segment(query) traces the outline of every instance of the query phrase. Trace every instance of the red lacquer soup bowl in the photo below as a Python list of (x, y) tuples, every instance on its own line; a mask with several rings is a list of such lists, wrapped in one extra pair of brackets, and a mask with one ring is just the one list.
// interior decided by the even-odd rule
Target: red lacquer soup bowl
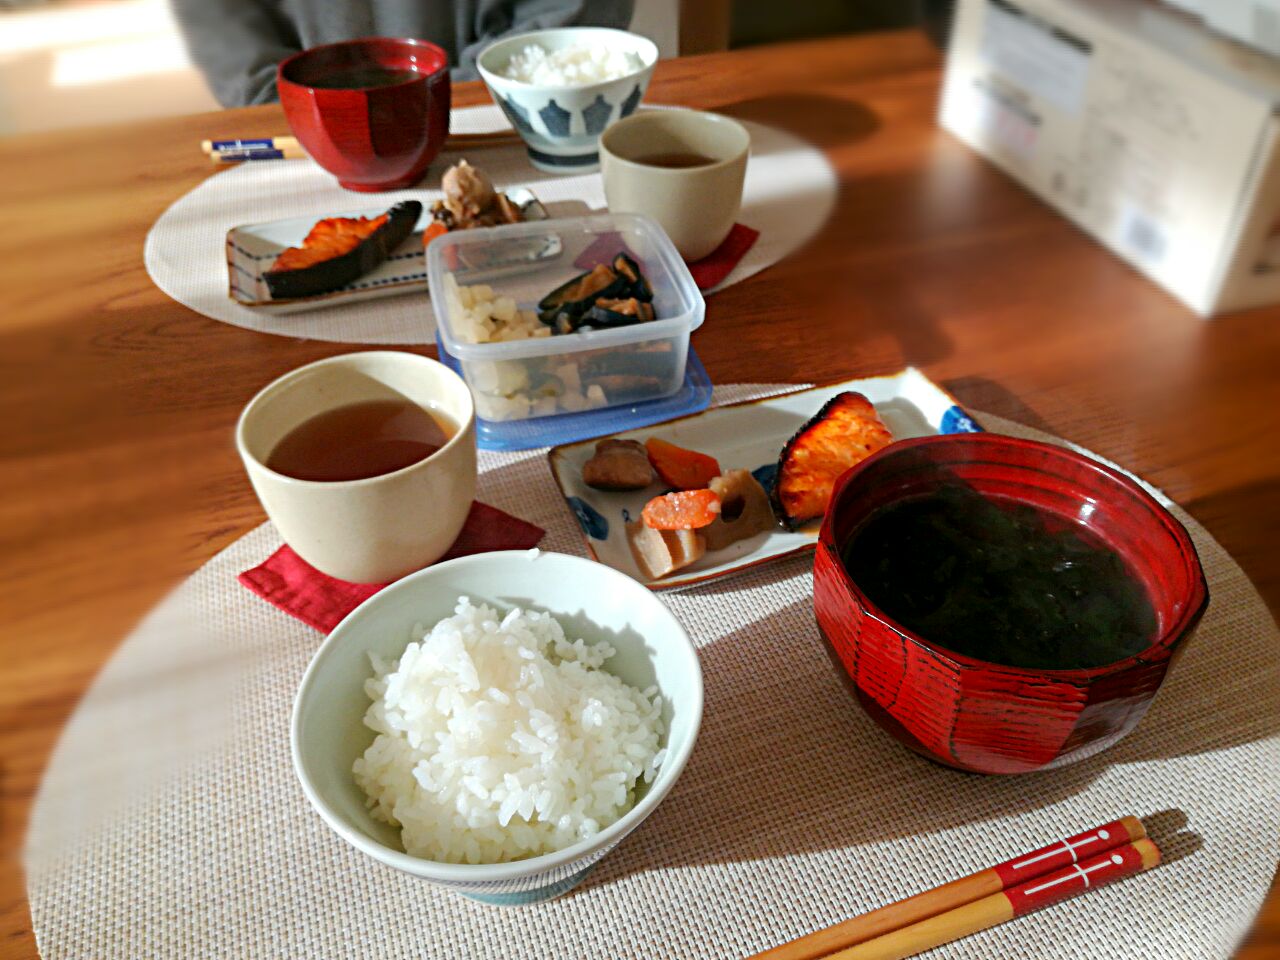
[[(979, 432), (896, 442), (846, 472), (838, 481), (821, 530), (814, 569), (815, 611), (820, 630), (863, 707), (885, 729), (918, 753), (962, 770), (984, 773), (1022, 773), (1065, 765), (1097, 753), (1127, 735), (1141, 719), (1182, 645), (1188, 640), (1208, 604), (1208, 589), (1194, 546), (1182, 525), (1137, 483), (1113, 469), (1062, 447)], [(1144, 589), (1153, 606), (1157, 625), (1150, 646), (1136, 655), (1103, 666), (1076, 670), (1041, 670), (1000, 665), (957, 654), (900, 625), (878, 608), (847, 572), (840, 553), (868, 518), (889, 505), (926, 495), (957, 478), (994, 503), (1024, 503), (1065, 523), (1080, 524), (1119, 554)]]
[(288, 125), (307, 152), (320, 166), (337, 177), (343, 188), (364, 192), (398, 189), (417, 183), (445, 143), (449, 127), (451, 91), (446, 52), (439, 46), (422, 40), (373, 37), (314, 47), (280, 62), (276, 82)]

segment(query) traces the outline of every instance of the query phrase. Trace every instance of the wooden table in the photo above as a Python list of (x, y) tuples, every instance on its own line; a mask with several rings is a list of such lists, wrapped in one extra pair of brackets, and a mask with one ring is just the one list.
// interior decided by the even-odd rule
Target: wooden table
[[(836, 213), (809, 251), (712, 297), (696, 345), (715, 381), (823, 381), (917, 365), (972, 406), (1075, 440), (1148, 478), (1184, 506), (1240, 561), (1275, 613), (1280, 606), (1280, 418), (1280, 307), (1202, 322), (943, 132), (934, 123), (940, 60), (921, 35), (901, 33), (716, 54), (660, 64), (648, 99), (712, 108), (788, 128), (825, 148), (843, 178)], [(204, 318), (170, 300), (149, 281), (141, 260), (145, 232), (168, 205), (212, 172), (197, 147), (201, 138), (285, 131), (275, 106), (0, 141), (4, 228), (0, 235), (0, 423), (4, 423), (0, 472), (0, 579), (5, 599), (0, 654), (0, 956), (23, 957), (36, 953), (18, 858), (29, 807), (52, 746), (76, 701), (127, 630), (167, 589), (264, 519), (237, 460), (230, 437), (237, 412), (257, 388), (292, 367), (351, 348), (253, 333)], [(1274, 892), (1240, 958), (1280, 958), (1280, 897)], [(460, 105), (485, 101), (483, 88), (466, 84), (455, 91)]]

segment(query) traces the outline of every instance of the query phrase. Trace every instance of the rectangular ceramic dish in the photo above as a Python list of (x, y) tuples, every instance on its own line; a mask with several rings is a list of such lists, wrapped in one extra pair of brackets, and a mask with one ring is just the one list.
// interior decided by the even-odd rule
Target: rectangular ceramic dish
[[(723, 470), (749, 468), (766, 489), (770, 489), (780, 451), (789, 438), (833, 396), (849, 389), (866, 395), (896, 439), (982, 430), (952, 397), (913, 367), (892, 375), (850, 380), (755, 401), (712, 408), (702, 413), (614, 435), (643, 442), (647, 437), (656, 437), (715, 457)], [(582, 528), (589, 552), (596, 559), (645, 583), (653, 589), (667, 589), (706, 581), (813, 548), (818, 537), (818, 522), (792, 532), (780, 526), (706, 555), (692, 565), (659, 580), (647, 580), (635, 564), (625, 533), (625, 524), (639, 515), (645, 503), (665, 489), (659, 482), (637, 492), (611, 492), (594, 489), (582, 482), (582, 467), (592, 455), (598, 438), (551, 448), (549, 456), (553, 477)]]
[[(358, 302), (427, 289), (428, 284), (421, 233), (431, 220), (431, 211), (424, 206), (424, 211), (413, 232), (385, 262), (353, 283), (333, 291), (307, 297), (273, 299), (262, 276), (284, 249), (299, 245), (321, 216), (299, 217), (234, 227), (227, 233), (226, 252), (230, 299), (242, 306), (279, 313), (297, 312), (324, 306)], [(493, 275), (525, 269), (544, 260), (555, 260), (562, 252), (555, 235), (544, 235), (540, 243), (524, 248), (517, 259), (479, 264)], [(520, 206), (527, 221), (547, 220), (546, 209), (528, 189), (516, 188), (507, 192), (513, 201)], [(385, 205), (379, 208), (329, 214), (340, 217), (375, 217), (387, 211)]]

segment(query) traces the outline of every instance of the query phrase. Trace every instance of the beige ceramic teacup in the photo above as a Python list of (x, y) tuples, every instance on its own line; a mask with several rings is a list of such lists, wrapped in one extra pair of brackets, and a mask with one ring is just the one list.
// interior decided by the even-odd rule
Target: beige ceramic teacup
[[(605, 194), (610, 212), (647, 214), (664, 228), (685, 261), (695, 261), (713, 252), (727, 237), (739, 212), (750, 145), (750, 135), (740, 123), (718, 114), (681, 109), (645, 111), (614, 123), (600, 136), (600, 155)], [(676, 167), (655, 165), (652, 158), (693, 153), (711, 161), (697, 166)]]
[[(391, 582), (440, 558), (460, 534), (474, 498), (477, 468), (473, 401), (465, 383), (445, 366), (428, 358), (404, 352), (372, 351), (335, 356), (291, 371), (261, 390), (242, 412), (236, 431), (237, 446), (258, 497), (285, 541), (308, 563), (332, 577), (359, 583)], [(265, 464), (276, 443), (301, 423), (327, 410), (370, 400), (406, 400), (442, 414), (459, 427), (456, 434), (434, 454), (402, 469), (366, 479), (343, 481), (302, 481), (269, 469)]]

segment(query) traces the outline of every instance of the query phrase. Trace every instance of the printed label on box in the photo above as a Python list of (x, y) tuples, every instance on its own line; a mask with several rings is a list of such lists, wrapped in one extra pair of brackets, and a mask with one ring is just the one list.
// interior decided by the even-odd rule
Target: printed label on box
[(1168, 246), (1166, 234), (1160, 222), (1140, 207), (1131, 203), (1126, 203), (1122, 209), (1119, 234), (1120, 243), (1136, 258), (1148, 266), (1155, 266), (1163, 259)]
[[(1175, 15), (1153, 14), (1147, 5), (1113, 0), (958, 0), (941, 111), (942, 123), (1124, 258), (1201, 312), (1280, 298), (1280, 120), (1280, 65), (1261, 62)], [(1275, 128), (1271, 141), (1261, 137)]]
[(1026, 105), (995, 84), (983, 79), (975, 81), (973, 94), (975, 122), (984, 137), (1002, 146), (1022, 160), (1028, 160), (1033, 153), (1037, 142), (1041, 118)]
[(980, 54), (991, 68), (1062, 110), (1073, 113), (1079, 109), (1087, 82), (1092, 52), (1090, 44), (1004, 0), (991, 0), (984, 23)]

